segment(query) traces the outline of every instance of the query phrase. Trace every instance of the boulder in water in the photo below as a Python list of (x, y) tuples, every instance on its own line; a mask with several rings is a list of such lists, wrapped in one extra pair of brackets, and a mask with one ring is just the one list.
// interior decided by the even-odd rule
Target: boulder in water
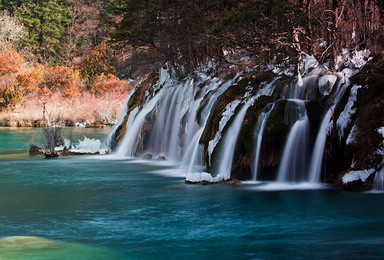
[(355, 171), (351, 171), (353, 170), (349, 169), (343, 172), (335, 179), (334, 184), (336, 188), (341, 190), (356, 191), (364, 191), (371, 190), (373, 186), (374, 176), (376, 174), (372, 174), (376, 171), (374, 169)]
[(152, 160), (153, 156), (151, 154), (147, 153), (143, 155), (142, 158), (144, 160)]

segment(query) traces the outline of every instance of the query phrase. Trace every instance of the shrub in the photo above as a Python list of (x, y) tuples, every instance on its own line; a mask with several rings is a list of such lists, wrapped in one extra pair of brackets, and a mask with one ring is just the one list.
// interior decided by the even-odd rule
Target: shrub
[(128, 89), (128, 82), (125, 80), (121, 80), (117, 77), (115, 75), (102, 73), (101, 75), (97, 76), (90, 86), (90, 88), (91, 92), (97, 95), (101, 95), (105, 94), (105, 92), (113, 91), (126, 92)]
[(1, 110), (8, 107), (13, 107), (22, 101), (22, 91), (14, 86), (7, 85), (0, 93), (0, 110)]
[(108, 74), (117, 75), (117, 60), (108, 47), (105, 42), (103, 42), (97, 46), (89, 56), (85, 58), (83, 62), (81, 67), (80, 72), (81, 77), (87, 81), (90, 86), (96, 77), (102, 74)]

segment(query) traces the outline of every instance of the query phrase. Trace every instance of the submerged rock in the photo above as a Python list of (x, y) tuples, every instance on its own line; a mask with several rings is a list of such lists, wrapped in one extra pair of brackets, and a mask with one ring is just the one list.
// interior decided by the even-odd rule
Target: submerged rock
[(153, 156), (151, 154), (147, 153), (148, 154), (144, 154), (142, 157), (143, 160), (152, 160)]

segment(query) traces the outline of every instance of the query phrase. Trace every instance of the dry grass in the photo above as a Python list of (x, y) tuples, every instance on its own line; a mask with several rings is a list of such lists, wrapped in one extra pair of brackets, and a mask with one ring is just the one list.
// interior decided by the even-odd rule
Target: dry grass
[[(50, 96), (46, 103), (46, 119), (51, 124), (66, 125), (64, 124), (70, 125), (76, 122), (85, 122), (89, 125), (106, 124), (114, 122), (118, 117), (127, 94), (127, 92), (123, 92), (113, 91), (105, 93), (103, 96), (97, 96), (87, 91), (83, 91), (80, 95), (72, 99), (63, 99), (61, 93), (55, 93)], [(10, 126), (29, 126), (36, 125), (36, 122), (42, 122), (43, 118), (43, 103), (41, 99), (37, 97), (30, 97), (12, 109), (8, 109), (0, 113), (0, 124)]]

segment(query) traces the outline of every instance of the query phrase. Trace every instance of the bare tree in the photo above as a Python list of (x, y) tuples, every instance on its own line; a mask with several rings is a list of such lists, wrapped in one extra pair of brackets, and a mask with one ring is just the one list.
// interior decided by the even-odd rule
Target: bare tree
[(0, 12), (0, 41), (1, 43), (12, 44), (12, 45), (16, 42), (21, 40), (25, 37), (26, 33), (26, 31), (24, 25), (14, 17), (10, 16), (8, 12), (7, 11), (4, 11)]

